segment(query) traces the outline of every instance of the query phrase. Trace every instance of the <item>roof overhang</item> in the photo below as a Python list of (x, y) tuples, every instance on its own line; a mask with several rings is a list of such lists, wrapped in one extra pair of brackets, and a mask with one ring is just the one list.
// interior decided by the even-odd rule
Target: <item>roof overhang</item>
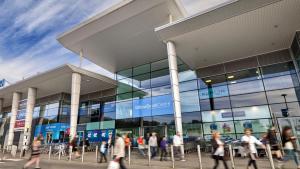
[(142, 64), (166, 57), (166, 53), (165, 44), (159, 40), (154, 30), (155, 27), (166, 24), (170, 21), (170, 14), (174, 20), (176, 20), (185, 16), (184, 8), (179, 4), (180, 0), (125, 0), (120, 3), (99, 14), (74, 28), (64, 33), (58, 37), (58, 41), (65, 47), (78, 54), (82, 51), (85, 58), (110, 71), (113, 72), (133, 66)]
[(185, 18), (179, 20), (169, 24), (156, 28), (155, 30), (162, 41), (171, 41), (175, 42), (177, 55), (186, 63), (194, 69), (207, 66), (256, 55), (278, 50), (289, 48), (296, 30), (300, 30), (300, 0), (239, 0), (230, 4)]
[(54, 69), (34, 76), (20, 81), (1, 89), (0, 92), (0, 98), (4, 98), (4, 107), (11, 106), (13, 92), (18, 92), (22, 93), (22, 99), (27, 98), (27, 92), (29, 87), (37, 88), (37, 99), (59, 93), (71, 93), (72, 79), (72, 73), (77, 73), (81, 74), (81, 88), (80, 92), (82, 95), (85, 94), (103, 90), (110, 89), (116, 87), (116, 81), (105, 76), (92, 72), (86, 70), (72, 65), (64, 65)]

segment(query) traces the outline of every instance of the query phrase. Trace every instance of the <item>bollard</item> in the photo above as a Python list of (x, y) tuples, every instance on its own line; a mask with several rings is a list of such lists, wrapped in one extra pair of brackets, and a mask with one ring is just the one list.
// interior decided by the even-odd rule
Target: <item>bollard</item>
[(62, 147), (60, 144), (59, 146), (58, 159), (61, 160)]
[(172, 144), (171, 147), (171, 156), (172, 164), (172, 168), (175, 168), (175, 164), (174, 153), (174, 149)]
[(232, 146), (233, 145), (229, 144), (229, 151), (230, 157), (232, 168), (233, 169), (235, 169), (235, 165), (233, 155), (233, 151)]
[(268, 152), (266, 152), (268, 156), (270, 164), (271, 169), (275, 169), (275, 167), (272, 155), (270, 146), (268, 143), (266, 146), (266, 151)]
[(131, 164), (131, 146), (129, 144), (128, 149), (128, 161), (130, 167)]
[(49, 148), (48, 160), (52, 159), (51, 158), (52, 148), (51, 144)]
[(111, 159), (113, 159), (114, 146), (111, 146)]
[(96, 156), (96, 162), (98, 162), (98, 153), (99, 149), (97, 144), (96, 149), (96, 154), (95, 152)]
[(85, 150), (85, 146), (83, 144), (82, 149), (82, 154), (81, 152), (82, 156), (82, 160), (81, 158), (82, 164), (84, 162), (84, 158)]
[(200, 145), (197, 145), (198, 156), (199, 164), (199, 169), (202, 169), (202, 163), (201, 152)]
[(72, 152), (73, 148), (74, 147), (70, 146), (69, 151), (69, 161), (73, 160), (72, 159)]
[(148, 164), (150, 167), (151, 163), (151, 155), (150, 146), (148, 144)]

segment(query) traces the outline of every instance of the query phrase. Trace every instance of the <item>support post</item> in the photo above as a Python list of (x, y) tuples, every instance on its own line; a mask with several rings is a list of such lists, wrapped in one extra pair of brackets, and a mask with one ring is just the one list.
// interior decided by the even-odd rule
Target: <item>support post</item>
[(73, 146), (70, 146), (69, 153), (69, 161), (73, 160), (72, 159), (72, 156)]
[(83, 144), (82, 149), (82, 154), (81, 152), (82, 156), (82, 160), (81, 158), (82, 164), (84, 162), (84, 158), (85, 150), (85, 146)]
[(97, 163), (98, 161), (98, 154), (99, 148), (97, 144), (95, 153), (96, 161)]
[(266, 147), (267, 151), (266, 149), (268, 157), (270, 164), (271, 169), (275, 169), (275, 167), (272, 155), (271, 149), (269, 144), (267, 144)]
[(230, 157), (232, 168), (233, 169), (235, 169), (235, 165), (233, 155), (233, 151), (232, 146), (233, 145), (229, 144), (229, 149)]
[[(181, 107), (180, 102), (179, 85), (178, 72), (177, 61), (177, 57), (175, 48), (175, 44), (171, 41), (166, 42), (167, 46), (168, 58), (170, 77), (171, 85), (173, 100), (174, 112), (174, 118), (175, 122), (176, 132), (178, 132), (182, 135), (181, 140), (183, 144), (183, 133), (182, 126)], [(184, 159), (184, 151), (181, 151), (181, 157), (183, 161)]]
[(150, 146), (148, 144), (148, 165), (151, 166), (151, 155)]
[(63, 146), (59, 145), (59, 150), (58, 159), (61, 160), (62, 147)]
[(52, 148), (51, 144), (49, 148), (48, 160), (52, 159), (51, 158)]
[(172, 164), (172, 168), (175, 168), (175, 164), (174, 153), (174, 148), (172, 144), (171, 147), (171, 158)]
[(199, 169), (202, 169), (202, 161), (201, 152), (200, 145), (197, 145), (198, 158), (199, 162)]
[(13, 145), (14, 133), (14, 128), (19, 107), (19, 102), (21, 98), (21, 93), (15, 92), (14, 91), (13, 96), (11, 112), (11, 117), (10, 121), (8, 137), (7, 146), (11, 146)]
[(128, 149), (128, 157), (129, 167), (131, 164), (131, 146), (129, 144)]

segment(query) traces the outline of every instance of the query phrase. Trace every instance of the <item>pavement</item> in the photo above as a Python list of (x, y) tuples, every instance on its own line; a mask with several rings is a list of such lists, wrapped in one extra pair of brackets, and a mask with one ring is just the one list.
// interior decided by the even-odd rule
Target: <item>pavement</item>
[[(48, 155), (41, 155), (41, 162), (40, 166), (44, 169), (106, 169), (108, 164), (106, 163), (97, 163), (96, 160), (95, 152), (87, 152), (84, 156), (84, 163), (81, 158), (75, 159), (73, 157), (72, 161), (68, 161), (66, 156), (61, 157), (59, 161), (57, 156), (51, 156), (50, 161)], [(171, 160), (165, 161), (160, 162), (158, 158), (151, 161), (150, 165), (149, 167), (148, 158), (144, 158), (138, 155), (133, 153), (131, 160), (131, 164), (126, 160), (126, 165), (128, 169), (172, 169), (172, 165), (173, 165)], [(28, 161), (28, 156), (21, 158), (13, 158), (6, 154), (4, 159), (3, 154), (0, 163), (0, 169), (16, 169), (20, 168)], [(197, 153), (186, 154), (186, 161), (175, 161), (174, 165), (176, 169), (199, 169), (199, 161)], [(203, 169), (212, 169), (214, 164), (213, 158), (212, 160), (209, 154), (202, 153), (202, 165)], [(238, 157), (234, 159), (235, 163), (235, 169), (245, 169), (247, 164), (247, 158), (242, 158)], [(270, 164), (267, 158), (262, 158), (258, 160), (258, 165), (259, 169), (271, 169)], [(296, 166), (292, 160), (285, 165), (285, 169), (296, 169)], [(220, 163), (219, 169), (223, 169), (222, 163)], [(228, 166), (231, 166), (231, 162), (227, 160)], [(277, 162), (274, 163), (277, 165)], [(15, 157), (19, 157), (18, 155)]]

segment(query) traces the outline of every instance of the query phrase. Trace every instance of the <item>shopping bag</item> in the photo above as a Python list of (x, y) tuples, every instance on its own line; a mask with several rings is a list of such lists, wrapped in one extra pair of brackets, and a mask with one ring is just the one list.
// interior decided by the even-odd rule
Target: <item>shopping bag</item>
[(119, 163), (115, 161), (111, 161), (108, 166), (108, 169), (119, 169), (120, 167)]

